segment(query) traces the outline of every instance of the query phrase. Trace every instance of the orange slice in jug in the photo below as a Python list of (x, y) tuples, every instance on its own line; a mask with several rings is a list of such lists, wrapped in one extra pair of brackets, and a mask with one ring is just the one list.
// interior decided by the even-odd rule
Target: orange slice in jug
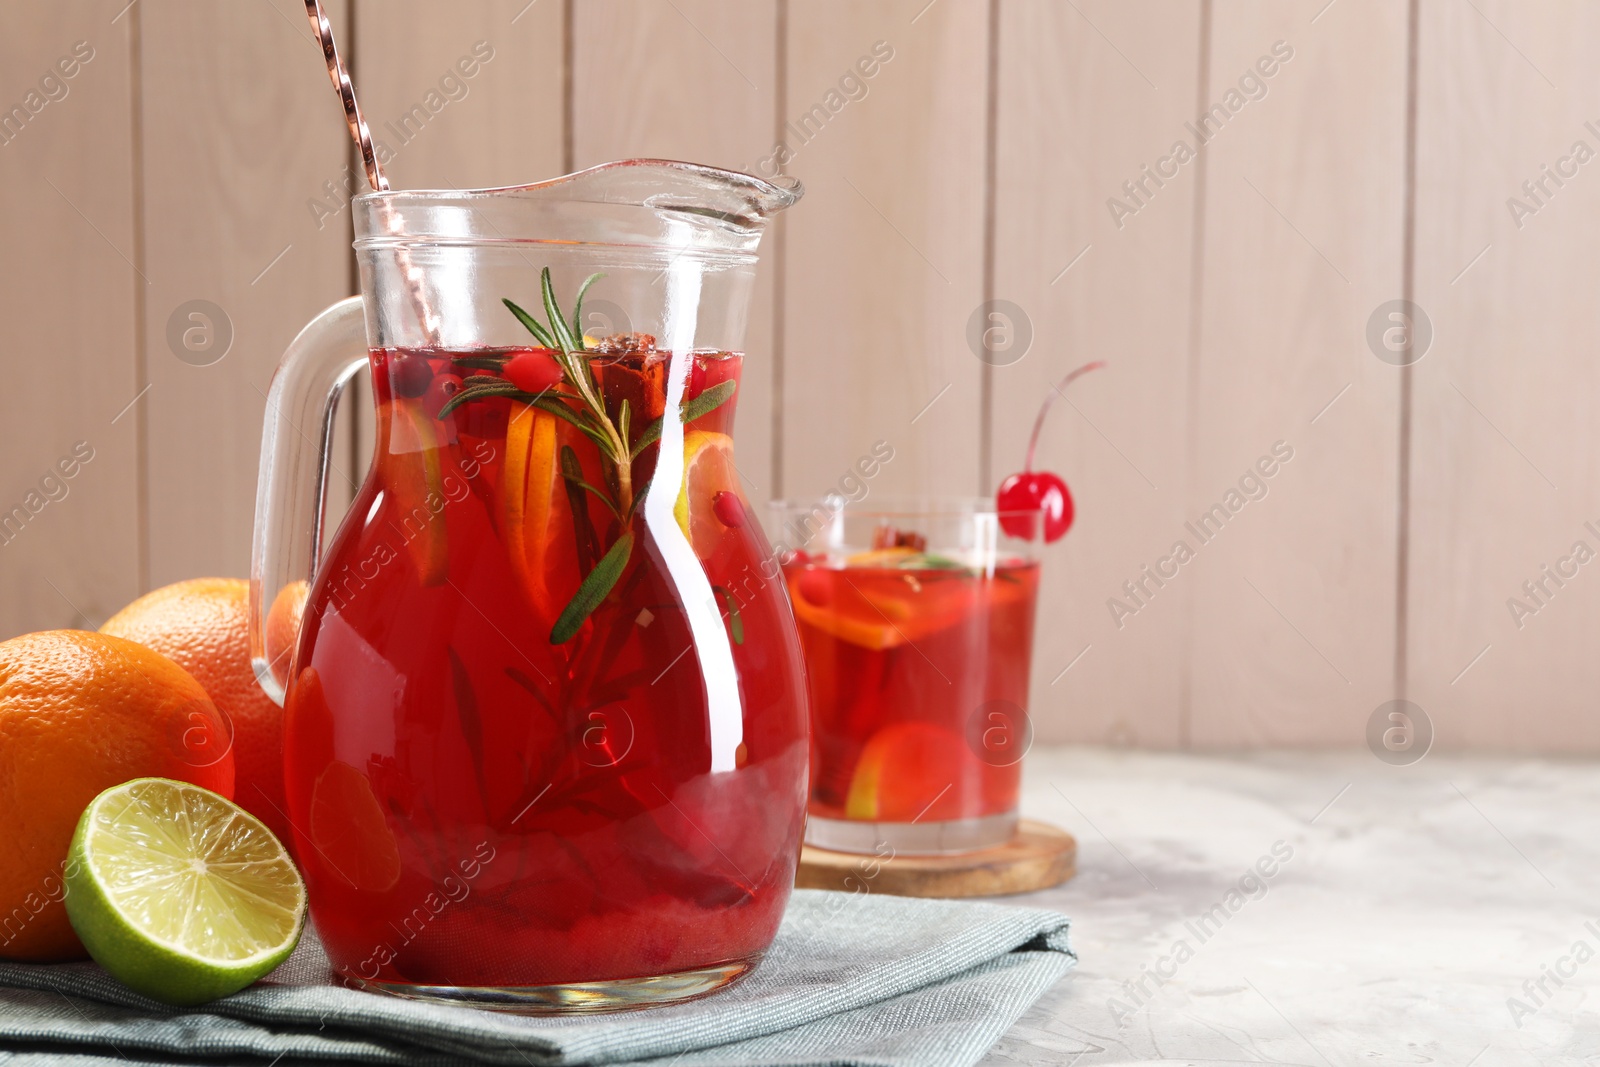
[(335, 760), (322, 771), (313, 787), (309, 818), (309, 839), (327, 864), (354, 888), (371, 892), (387, 892), (399, 882), (403, 869), (398, 844), (367, 776), (351, 764)]
[(444, 493), (444, 444), (439, 423), (424, 412), (420, 403), (413, 400), (394, 400), (379, 418), (387, 418), (389, 429), (389, 448), (381, 467), (385, 474), (385, 487), (395, 507), (394, 524), (405, 544), (424, 586), (436, 585), (446, 579), (448, 568), (448, 545), (444, 510), (448, 503)]
[(565, 436), (559, 417), (529, 405), (514, 402), (506, 433), (506, 457), (500, 495), (505, 544), (511, 566), (533, 606), (552, 622), (576, 590), (577, 578), (575, 535), (571, 508), (560, 472), (559, 457)]
[(738, 497), (745, 512), (749, 510), (739, 489), (739, 477), (733, 462), (733, 441), (728, 435), (709, 431), (689, 430), (684, 437), (684, 477), (674, 509), (675, 518), (697, 554), (703, 557), (710, 554), (727, 527), (717, 513), (714, 501), (719, 493), (730, 493)]

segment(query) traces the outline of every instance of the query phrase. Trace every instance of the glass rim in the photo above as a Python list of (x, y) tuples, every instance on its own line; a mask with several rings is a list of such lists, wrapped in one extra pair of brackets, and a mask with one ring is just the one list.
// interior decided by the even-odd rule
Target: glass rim
[[(858, 504), (835, 492), (807, 502), (791, 499), (774, 499), (767, 504), (771, 511), (784, 514), (808, 514), (819, 508), (831, 512), (845, 512), (859, 518), (907, 519), (916, 518), (950, 519), (971, 516), (988, 516), (1003, 517), (1040, 515), (1040, 509), (998, 509), (992, 497), (942, 495), (926, 496), (892, 496), (884, 498), (870, 497), (879, 504), (868, 508), (866, 499)], [(837, 504), (830, 507), (829, 500), (838, 500)]]
[(804, 193), (803, 183), (797, 178), (784, 174), (764, 178), (745, 172), (679, 160), (650, 157), (637, 157), (610, 161), (532, 183), (473, 188), (438, 188), (370, 190), (355, 197), (359, 202), (412, 197), (432, 199), (477, 198), (507, 192), (541, 190), (560, 186), (609, 171), (633, 168), (677, 173), (706, 184), (756, 192), (772, 199), (774, 208), (791, 207)]
[[(393, 247), (410, 242), (487, 246), (518, 243), (651, 245), (657, 241), (588, 241), (569, 233), (532, 235), (508, 233), (492, 219), (477, 212), (486, 204), (558, 205), (589, 205), (597, 210), (637, 208), (656, 215), (723, 227), (737, 233), (759, 233), (769, 220), (801, 199), (805, 189), (799, 180), (782, 174), (769, 180), (751, 174), (677, 160), (640, 158), (617, 160), (532, 183), (471, 189), (449, 188), (397, 189), (365, 192), (352, 198), (356, 208), (356, 249)], [(470, 223), (465, 232), (439, 227), (440, 219), (451, 218), (458, 224), (462, 216), (445, 215), (453, 209), (465, 210)]]

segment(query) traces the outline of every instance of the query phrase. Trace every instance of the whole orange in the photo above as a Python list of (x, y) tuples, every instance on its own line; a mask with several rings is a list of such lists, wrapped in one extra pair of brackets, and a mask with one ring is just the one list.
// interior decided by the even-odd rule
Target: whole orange
[(126, 606), (101, 627), (101, 632), (136, 641), (169, 657), (196, 678), (231, 725), (232, 746), (237, 778), (234, 800), (265, 823), (282, 842), (292, 842), (284, 798), (282, 709), (261, 690), (252, 668), (248, 643), (249, 587), (244, 579), (203, 578), (183, 581), (154, 590)]
[(184, 780), (230, 797), (234, 783), (234, 763), (225, 743), (226, 723), (200, 684), (172, 660), (134, 642), (92, 632), (60, 630), (29, 634), (0, 643), (0, 957), (27, 960), (79, 959), (85, 954), (65, 915), (63, 875), (70, 841), (82, 811), (103, 790), (138, 777), (155, 776)]
[(280, 684), (285, 684), (291, 670), (304, 610), (309, 594), (309, 584), (302, 579), (284, 585), (270, 607), (265, 624), (264, 653), (274, 676)]

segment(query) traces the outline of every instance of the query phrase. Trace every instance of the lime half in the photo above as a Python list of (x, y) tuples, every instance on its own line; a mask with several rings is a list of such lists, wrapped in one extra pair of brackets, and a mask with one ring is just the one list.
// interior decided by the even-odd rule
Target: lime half
[(291, 953), (303, 928), (307, 894), (287, 850), (258, 819), (223, 797), (197, 786), (159, 778), (142, 778), (105, 790), (85, 809), (72, 840), (66, 872), (66, 907), (71, 924), (92, 957), (113, 976), (145, 996), (173, 1005), (196, 1005), (235, 992), (271, 971)]

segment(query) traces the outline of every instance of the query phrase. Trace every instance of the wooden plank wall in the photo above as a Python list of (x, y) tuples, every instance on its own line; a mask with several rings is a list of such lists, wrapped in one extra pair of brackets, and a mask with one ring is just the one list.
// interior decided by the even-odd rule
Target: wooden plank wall
[[(805, 0), (331, 0), (368, 117), (380, 132), (477, 47), (493, 54), (389, 164), (396, 185), (464, 187), (522, 182), (628, 155), (674, 157), (801, 177), (809, 194), (773, 231), (752, 315), (739, 447), (748, 492), (756, 502), (823, 493), (878, 439), (895, 449), (872, 494), (985, 493), (1020, 464), (1035, 407), (1066, 369), (1099, 357), (1111, 367), (1080, 382), (1046, 428), (1040, 458), (1073, 484), (1081, 520), (1047, 558), (1032, 696), (1040, 738), (1157, 747), (1358, 746), (1374, 707), (1404, 695), (1428, 711), (1441, 747), (1600, 751), (1600, 720), (1591, 714), (1600, 587), (1574, 545), (1600, 553), (1595, 303), (1590, 238), (1600, 193), (1575, 145), (1600, 155), (1599, 18), (1582, 3), (1165, 0)], [(18, 387), (4, 392), (0, 511), (23, 510), (0, 535), (0, 633), (99, 622), (138, 591), (188, 575), (246, 571), (262, 399), (282, 347), (314, 312), (354, 289), (345, 183), (353, 156), (297, 0), (221, 6), (184, 0), (89, 1), (0, 11), (0, 105), (37, 103), (15, 132), (0, 125), (0, 291)], [(1376, 358), (1367, 339), (1375, 308), (1406, 296), (1422, 307), (1435, 339), (1409, 370)], [(342, 410), (334, 506), (366, 469), (363, 384)], [(979, 359), (967, 327), (997, 300), (1030, 345)], [(1158, 583), (1148, 576), (1182, 541), (1193, 555)], [(1223, 503), (1222, 532), (1201, 539), (1193, 523)], [(205, 327), (232, 335), (215, 360)], [(197, 325), (200, 350), (168, 341)]]
[(1136, 215), (1114, 224), (1105, 202), (1171, 149), (1193, 111), (1200, 58), (1201, 8), (1189, 4), (1174, 21), (1159, 0), (1135, 4), (1002, 4), (997, 157), (994, 297), (1022, 307), (1034, 335), (1027, 354), (990, 370), (994, 390), (992, 483), (1021, 468), (1036, 407), (1066, 371), (1091, 359), (1105, 359), (1109, 369), (1085, 377), (1056, 405), (1041, 440), (1038, 464), (1067, 478), (1082, 518), (1043, 569), (1033, 688), (1035, 705), (1051, 710), (1040, 731), (1158, 748), (1183, 745), (1191, 584), (1176, 581), (1150, 599), (1149, 607), (1114, 624), (1105, 603), (1171, 547), (1186, 521), (1192, 277), (1197, 208), (1202, 192), (1198, 160), (1157, 188)]
[[(571, 163), (574, 169), (628, 157), (685, 159), (749, 172), (771, 153), (772, 119), (778, 98), (778, 0), (728, 4), (720, 0), (588, 0), (573, 5), (572, 110)], [(776, 275), (769, 263), (758, 279), (750, 313), (746, 347), (755, 356), (745, 364), (738, 410), (741, 429), (738, 467), (748, 497), (759, 506), (773, 496), (773, 434), (765, 431), (773, 412), (775, 378), (774, 349)]]
[[(145, 401), (149, 584), (156, 586), (199, 574), (247, 572), (264, 401), (278, 358), (302, 325), (348, 288), (348, 236), (335, 226), (318, 227), (306, 203), (343, 169), (347, 136), (337, 123), (325, 123), (332, 89), (316, 81), (321, 64), (301, 2), (283, 0), (236, 6), (165, 0), (142, 0), (125, 17), (138, 17), (140, 29), (143, 270), (147, 276), (143, 339), (149, 392)], [(180, 358), (169, 340), (173, 315), (197, 299), (219, 307), (218, 332), (231, 328), (231, 346), (213, 363), (213, 351)], [(346, 5), (329, 4), (330, 17), (347, 19)], [(356, 473), (345, 469), (334, 475), (346, 483)], [(227, 91), (247, 83), (252, 91)]]
[[(96, 625), (144, 586), (149, 572), (141, 446), (145, 412), (134, 401), (145, 380), (140, 333), (149, 284), (140, 269), (136, 163), (137, 99), (134, 91), (137, 27), (114, 0), (70, 5), (15, 5), (0, 11), (0, 68), (8, 72), (0, 97), (8, 114), (15, 105), (37, 111), (22, 125), (0, 129), (0, 238), (5, 249), (0, 301), (7, 327), (6, 372), (13, 384), (0, 394), (0, 437), (6, 457), (0, 482), (0, 507), (9, 516), (24, 507), (25, 525), (14, 520), (0, 528), (4, 631), (12, 633), (55, 626)], [(84, 464), (72, 454), (81, 440)]]
[[(1193, 563), (1188, 734), (1197, 747), (1227, 746), (1244, 737), (1272, 745), (1333, 745), (1360, 740), (1371, 712), (1394, 695), (1399, 384), (1396, 368), (1375, 358), (1362, 339), (1371, 309), (1401, 293), (1407, 48), (1405, 6), (1386, 0), (1347, 0), (1321, 12), (1265, 0), (1219, 2), (1210, 32), (1209, 75), (1202, 108), (1245, 97), (1209, 148), (1190, 415), (1191, 462), (1186, 511), (1193, 519), (1240, 490), (1247, 501)], [(1277, 473), (1241, 484), (1250, 472), (1274, 469)]]
[(1576, 161), (1600, 153), (1600, 10), (1580, 2), (1533, 6), (1487, 0), (1473, 8), (1428, 0), (1422, 4), (1418, 150), (1416, 300), (1433, 322), (1434, 347), (1414, 368), (1410, 589), (1412, 699), (1431, 712), (1441, 737), (1460, 745), (1546, 751), (1600, 751), (1600, 718), (1593, 709), (1600, 686), (1600, 581), (1588, 558), (1600, 549), (1600, 439), (1594, 414), (1600, 391), (1600, 306), (1593, 297), (1595, 220), (1600, 209), (1600, 169)]

